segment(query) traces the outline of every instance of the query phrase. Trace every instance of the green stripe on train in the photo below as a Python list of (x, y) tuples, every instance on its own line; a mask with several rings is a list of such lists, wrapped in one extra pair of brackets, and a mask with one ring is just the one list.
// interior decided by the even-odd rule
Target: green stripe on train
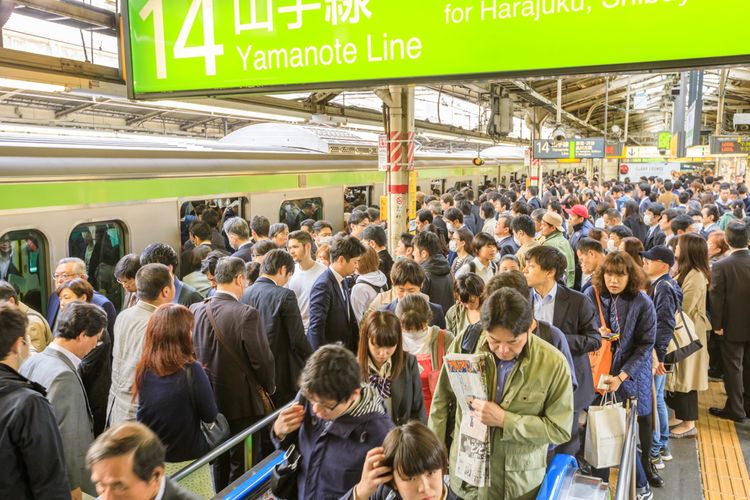
[[(0, 210), (23, 209), (60, 206), (105, 204), (160, 199), (236, 193), (251, 193), (298, 189), (300, 176), (293, 174), (259, 174), (231, 176), (121, 180), (65, 181), (29, 183), (10, 183), (0, 184)], [(314, 173), (304, 174), (307, 188), (343, 185), (370, 184), (384, 182), (384, 172), (342, 172), (338, 173)], [(451, 176), (478, 175), (496, 175), (497, 168), (460, 168), (426, 169), (418, 171), (421, 180)]]

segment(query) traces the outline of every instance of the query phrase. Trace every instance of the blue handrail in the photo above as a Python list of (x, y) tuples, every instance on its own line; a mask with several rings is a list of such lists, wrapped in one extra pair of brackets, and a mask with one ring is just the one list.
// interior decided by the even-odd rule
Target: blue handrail
[(537, 500), (557, 500), (562, 489), (565, 479), (570, 473), (578, 468), (577, 461), (573, 456), (564, 454), (557, 454), (552, 460), (549, 465), (543, 482), (537, 496)]
[(270, 460), (262, 466), (259, 470), (242, 482), (230, 493), (223, 497), (223, 500), (243, 500), (256, 493), (258, 489), (264, 485), (270, 480), (272, 472), (275, 466), (284, 462), (284, 453), (281, 451), (270, 457)]

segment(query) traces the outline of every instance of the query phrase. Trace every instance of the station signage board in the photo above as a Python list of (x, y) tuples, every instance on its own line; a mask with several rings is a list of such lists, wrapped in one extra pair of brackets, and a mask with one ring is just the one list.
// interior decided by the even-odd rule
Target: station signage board
[[(410, 1), (394, 0), (123, 0), (126, 76), (130, 96), (141, 98), (279, 91), (297, 89), (363, 87), (386, 83), (414, 83), (488, 77), (589, 73), (595, 70), (630, 70), (750, 63), (750, 39), (746, 35), (747, 16), (725, 14), (746, 12), (747, 0), (722, 0), (718, 9), (715, 0), (436, 0)], [(589, 44), (585, 50), (567, 50), (561, 33), (584, 33), (589, 40), (603, 40), (607, 43)], [(706, 26), (722, 26), (722, 36), (707, 37), (699, 43), (673, 43), (688, 33), (704, 31)], [(612, 26), (638, 27), (638, 36), (612, 36)]]
[(625, 158), (625, 146), (623, 142), (616, 141), (607, 141), (605, 148), (605, 158), (612, 159)]
[(725, 154), (734, 155), (750, 155), (750, 136), (711, 136), (710, 141), (710, 153), (713, 155)]
[(535, 140), (533, 144), (533, 155), (535, 159), (554, 159), (558, 160), (565, 159), (580, 159), (605, 158), (605, 142), (604, 138), (587, 138), (561, 141), (541, 140)]

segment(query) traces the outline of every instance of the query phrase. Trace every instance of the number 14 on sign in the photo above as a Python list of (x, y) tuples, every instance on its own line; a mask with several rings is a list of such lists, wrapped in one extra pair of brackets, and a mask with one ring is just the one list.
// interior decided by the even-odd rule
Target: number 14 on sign
[[(192, 0), (191, 4), (174, 46), (173, 57), (177, 59), (195, 58), (204, 57), (206, 76), (216, 76), (216, 57), (225, 54), (223, 45), (215, 43), (214, 28), (213, 0)], [(163, 0), (149, 0), (138, 14), (143, 21), (153, 16), (157, 78), (162, 79), (167, 78), (166, 50), (164, 27), (164, 15)], [(187, 41), (200, 9), (203, 26), (203, 46), (187, 47)]]

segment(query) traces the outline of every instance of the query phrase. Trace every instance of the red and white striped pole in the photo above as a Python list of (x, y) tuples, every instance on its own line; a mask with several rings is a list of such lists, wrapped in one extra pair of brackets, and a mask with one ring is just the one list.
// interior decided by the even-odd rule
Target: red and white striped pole
[(414, 105), (414, 87), (389, 87), (388, 105), (389, 143), (389, 164), (387, 180), (388, 208), (388, 229), (389, 249), (393, 253), (403, 232), (408, 231), (409, 225), (408, 213), (409, 199), (409, 171), (414, 167), (414, 151), (413, 147), (414, 127), (413, 109)]

